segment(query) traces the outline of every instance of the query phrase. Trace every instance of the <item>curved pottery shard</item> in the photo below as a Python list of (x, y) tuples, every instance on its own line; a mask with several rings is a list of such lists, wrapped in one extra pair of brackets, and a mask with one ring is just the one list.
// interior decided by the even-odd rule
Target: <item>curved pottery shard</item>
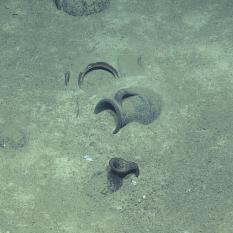
[(109, 64), (105, 62), (95, 62), (97, 63), (92, 63), (87, 66), (84, 70), (83, 72), (80, 72), (78, 80), (78, 86), (81, 87), (85, 76), (92, 71), (97, 70), (104, 70), (112, 74), (114, 78), (119, 78), (119, 74), (117, 70), (112, 66)]
[(118, 131), (129, 123), (134, 121), (145, 125), (149, 124), (155, 120), (159, 116), (161, 109), (161, 97), (157, 94), (152, 91), (153, 90), (142, 88), (125, 88), (121, 89), (115, 94), (114, 99), (103, 99), (98, 102), (95, 108), (94, 112), (97, 114), (105, 110), (110, 110), (115, 119), (116, 123), (116, 127), (113, 132), (115, 135)]
[(127, 161), (121, 158), (115, 157), (109, 161), (109, 165), (111, 169), (111, 171), (118, 175), (119, 177), (123, 178), (129, 174), (135, 174), (136, 177), (140, 176), (139, 175), (139, 168), (136, 162)]
[(123, 183), (123, 178), (130, 174), (134, 174), (137, 178), (139, 175), (139, 168), (137, 163), (129, 161), (127, 161), (121, 158), (115, 157), (109, 161), (109, 168), (108, 177), (109, 187), (108, 187), (111, 192), (115, 192), (115, 191), (119, 190)]

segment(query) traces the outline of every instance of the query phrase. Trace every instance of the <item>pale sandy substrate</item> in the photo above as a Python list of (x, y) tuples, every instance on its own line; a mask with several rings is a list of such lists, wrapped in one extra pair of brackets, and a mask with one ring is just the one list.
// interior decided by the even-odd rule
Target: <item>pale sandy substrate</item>
[[(37, 1), (1, 0), (0, 8), (0, 141), (0, 232), (34, 233), (45, 232), (93, 233), (100, 232), (128, 233), (155, 232), (168, 233), (172, 232), (187, 233), (204, 232), (228, 233), (232, 231), (233, 200), (232, 196), (233, 186), (232, 134), (233, 130), (233, 41), (232, 14), (233, 4), (229, 1), (160, 1), (120, 0), (112, 2), (110, 9), (100, 14), (87, 17), (71, 17), (56, 9), (51, 1), (45, 0)], [(114, 127), (113, 119), (107, 112), (97, 115), (92, 113), (99, 98), (111, 96), (120, 88), (130, 86), (145, 86), (159, 93), (163, 98), (162, 114), (155, 122), (147, 126), (131, 123), (114, 136), (111, 132)], [(125, 180), (123, 187), (117, 192), (113, 194), (106, 193), (106, 173), (105, 169), (109, 159), (116, 155), (138, 163), (141, 173), (138, 179), (131, 177)], [(124, 76), (119, 81), (107, 83), (97, 78), (86, 91), (78, 89), (76, 85), (78, 74), (88, 63), (101, 60), (106, 61), (118, 68)], [(68, 87), (64, 87), (64, 73), (68, 69), (71, 73), (71, 79)], [(141, 56), (142, 67), (138, 67), (136, 60)], [(21, 137), (25, 138), (25, 145), (20, 142)], [(85, 160), (87, 154), (93, 161)]]

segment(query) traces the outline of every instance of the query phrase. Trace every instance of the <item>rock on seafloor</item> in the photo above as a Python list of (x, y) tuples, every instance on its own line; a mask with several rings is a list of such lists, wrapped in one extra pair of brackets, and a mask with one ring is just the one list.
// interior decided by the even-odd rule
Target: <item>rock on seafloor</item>
[(54, 1), (56, 5), (59, 10), (62, 10), (68, 14), (74, 16), (85, 16), (95, 14), (100, 12), (108, 8), (110, 4), (110, 0), (54, 0)]

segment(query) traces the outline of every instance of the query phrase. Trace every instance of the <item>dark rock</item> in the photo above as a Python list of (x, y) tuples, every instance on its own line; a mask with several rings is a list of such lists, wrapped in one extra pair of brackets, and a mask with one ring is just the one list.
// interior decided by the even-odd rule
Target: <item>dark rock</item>
[(59, 10), (62, 10), (68, 14), (74, 16), (85, 16), (98, 13), (108, 8), (110, 3), (110, 0), (54, 0), (55, 4)]

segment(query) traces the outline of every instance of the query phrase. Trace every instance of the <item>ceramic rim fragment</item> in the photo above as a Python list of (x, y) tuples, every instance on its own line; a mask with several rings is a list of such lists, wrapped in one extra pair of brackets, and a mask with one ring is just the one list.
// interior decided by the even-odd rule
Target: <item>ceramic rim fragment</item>
[(97, 63), (92, 63), (88, 65), (87, 66), (82, 73), (81, 71), (78, 78), (78, 86), (81, 87), (84, 79), (87, 74), (95, 70), (103, 70), (108, 72), (112, 74), (114, 78), (118, 79), (120, 77), (119, 73), (114, 67), (109, 64), (105, 62), (95, 62)]

